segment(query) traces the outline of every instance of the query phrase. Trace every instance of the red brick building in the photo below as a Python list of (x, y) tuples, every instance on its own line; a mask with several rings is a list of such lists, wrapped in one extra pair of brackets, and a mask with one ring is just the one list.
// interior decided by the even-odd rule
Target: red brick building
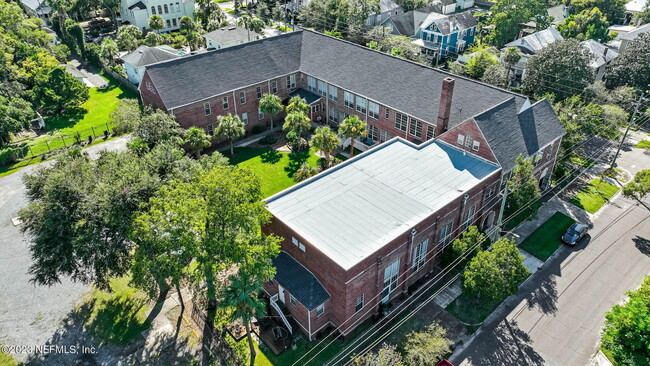
[[(433, 268), (439, 253), (451, 239), (473, 224), (488, 231), (495, 226), (499, 212), (502, 187), (514, 168), (517, 156), (522, 155), (533, 160), (542, 187), (547, 187), (564, 131), (548, 101), (542, 100), (533, 104), (521, 95), (306, 30), (149, 66), (140, 85), (143, 103), (172, 113), (183, 127), (200, 126), (212, 133), (216, 125), (216, 116), (228, 113), (238, 114), (251, 130), (254, 125), (269, 126), (271, 116), (258, 113), (259, 100), (264, 93), (275, 93), (285, 100), (294, 94), (305, 98), (310, 106), (312, 121), (335, 126), (348, 115), (355, 114), (368, 123), (369, 133), (365, 142), (372, 147), (369, 151), (266, 199), (273, 221), (263, 230), (283, 237), (282, 253), (275, 261), (277, 276), (264, 287), (275, 313), (287, 312), (295, 320), (293, 332), (302, 331), (312, 340), (327, 326), (336, 327), (345, 335), (378, 310), (379, 304), (391, 301)], [(277, 123), (283, 116), (272, 116)]]

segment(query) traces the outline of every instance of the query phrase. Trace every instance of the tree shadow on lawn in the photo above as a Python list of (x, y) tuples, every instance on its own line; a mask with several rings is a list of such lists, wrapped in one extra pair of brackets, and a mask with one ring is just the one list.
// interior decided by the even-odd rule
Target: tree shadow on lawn
[(310, 150), (305, 150), (297, 152), (293, 152), (289, 154), (289, 163), (287, 167), (285, 167), (285, 171), (287, 172), (290, 177), (293, 177), (295, 173), (300, 167), (303, 163), (307, 161), (310, 155)]
[(60, 113), (56, 115), (50, 116), (45, 117), (45, 127), (43, 131), (50, 132), (66, 128), (73, 126), (83, 119), (84, 117), (89, 111), (85, 108), (77, 107), (63, 113)]
[(647, 239), (643, 237), (641, 237), (637, 235), (636, 237), (632, 239), (635, 245), (635, 246), (639, 251), (647, 256), (650, 256), (650, 240)]
[(282, 154), (275, 150), (271, 150), (273, 149), (267, 151), (260, 155), (262, 163), (273, 164), (275, 164), (280, 161), (281, 157), (282, 159)]

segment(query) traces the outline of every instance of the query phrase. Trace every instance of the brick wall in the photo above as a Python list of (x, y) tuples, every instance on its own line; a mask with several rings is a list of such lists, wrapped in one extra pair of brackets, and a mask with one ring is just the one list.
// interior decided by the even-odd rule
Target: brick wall
[[(463, 149), (474, 155), (476, 155), (487, 160), (498, 164), (497, 160), (490, 148), (489, 145), (475, 121), (473, 119), (469, 119), (450, 130), (442, 134), (439, 139), (457, 148)], [(460, 144), (458, 138), (461, 134), (463, 138), (463, 144)], [(479, 144), (477, 148), (475, 148), (474, 141)], [(468, 136), (472, 140), (468, 141)]]

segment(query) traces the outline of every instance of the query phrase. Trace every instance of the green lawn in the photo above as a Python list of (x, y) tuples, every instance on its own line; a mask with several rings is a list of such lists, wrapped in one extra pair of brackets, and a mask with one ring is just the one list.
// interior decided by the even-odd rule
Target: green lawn
[(637, 148), (641, 148), (645, 149), (650, 150), (650, 141), (646, 140), (641, 140), (636, 146)]
[(493, 300), (480, 299), (462, 292), (460, 296), (447, 306), (446, 310), (462, 322), (471, 325), (481, 324), (505, 298)]
[[(18, 364), (11, 355), (0, 352), (0, 365), (3, 366), (17, 366)], [(1, 343), (0, 345), (1, 347)]]
[(575, 220), (559, 212), (557, 212), (531, 234), (521, 243), (520, 248), (533, 255), (542, 261), (546, 261), (557, 249), (561, 244), (561, 237), (569, 226), (573, 224)]
[(618, 187), (603, 181), (596, 179), (583, 188), (583, 190), (575, 195), (570, 202), (575, 205), (586, 210), (587, 212), (594, 213), (598, 211), (619, 189)]
[(313, 166), (317, 165), (318, 158), (313, 151), (296, 153), (291, 153), (277, 152), (270, 148), (254, 148), (242, 147), (240, 148), (235, 148), (235, 155), (229, 159), (231, 163), (251, 170), (254, 173), (261, 179), (263, 196), (267, 197), (291, 186), (296, 183), (293, 179), (293, 175), (302, 163), (306, 161)]
[(113, 344), (124, 345), (132, 343), (142, 332), (151, 326), (147, 321), (147, 315), (149, 301), (145, 295), (138, 290), (129, 286), (130, 277), (124, 277), (111, 280), (110, 284), (113, 291), (109, 292), (95, 289), (80, 307), (78, 312), (82, 317), (86, 328), (92, 336), (103, 344), (109, 343)]
[(568, 161), (579, 166), (584, 167), (590, 167), (594, 165), (595, 165), (596, 161), (590, 158), (586, 158), (576, 153), (572, 153), (568, 158)]

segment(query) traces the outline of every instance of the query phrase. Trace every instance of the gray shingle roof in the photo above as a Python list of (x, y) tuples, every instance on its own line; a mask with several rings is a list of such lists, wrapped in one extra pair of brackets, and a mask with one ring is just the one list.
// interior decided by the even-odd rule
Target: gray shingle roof
[(591, 61), (591, 66), (594, 68), (599, 68), (604, 65), (610, 62), (620, 55), (616, 52), (605, 45), (596, 41), (592, 39), (590, 39), (580, 43), (582, 47), (589, 51), (594, 57)]
[(288, 94), (290, 95), (287, 96), (291, 97), (298, 96), (304, 99), (308, 105), (310, 105), (315, 102), (321, 99), (323, 97), (308, 90), (302, 89), (303, 88), (299, 88), (294, 91)]
[(634, 30), (623, 35), (618, 38), (622, 40), (626, 40), (630, 41), (635, 39), (641, 34), (646, 33), (650, 33), (650, 23), (640, 26)]
[(141, 10), (146, 9), (146, 5), (141, 1), (138, 1), (138, 2), (128, 7), (128, 10)]
[(382, 23), (383, 25), (392, 22), (400, 35), (402, 35), (410, 37), (416, 34), (422, 24), (427, 18), (429, 14), (433, 12), (438, 13), (442, 13), (442, 8), (440, 3), (414, 10), (397, 15), (392, 16)]
[(465, 153), (437, 140), (430, 140), (418, 146), (397, 137), (360, 155), (266, 199), (268, 210), (276, 217), (344, 269), (348, 270), (399, 236), (409, 231), (417, 224), (454, 200), (461, 198), (466, 192), (500, 169), (497, 166)]
[(539, 51), (547, 46), (552, 43), (558, 40), (563, 40), (563, 38), (557, 30), (552, 27), (546, 29), (529, 35), (511, 42), (505, 45), (504, 48), (513, 47), (523, 47), (535, 53)]
[(513, 98), (506, 101), (474, 117), (474, 118), (504, 171), (510, 171), (515, 165), (516, 158), (520, 155), (531, 156), (542, 148), (564, 135), (565, 131), (547, 99), (537, 102), (522, 111)]
[(176, 59), (181, 57), (176, 50), (168, 46), (161, 46), (151, 47), (144, 45), (142, 45), (130, 53), (122, 57), (123, 61), (135, 67), (147, 66), (156, 63), (169, 60)]
[[(240, 27), (234, 26), (227, 26), (202, 35), (206, 39), (214, 41), (220, 44), (223, 44), (238, 41), (244, 41), (248, 40), (249, 32), (245, 29)], [(255, 37), (260, 37), (260, 33), (250, 32), (251, 39), (255, 39)]]
[(457, 26), (459, 30), (465, 30), (477, 26), (477, 21), (469, 11), (461, 13), (447, 15), (435, 13), (430, 13), (425, 21), (421, 24), (420, 28), (427, 28), (431, 23), (435, 23), (439, 31), (444, 35), (450, 34), (455, 28)]
[(276, 274), (274, 278), (280, 284), (303, 305), (311, 311), (331, 298), (329, 294), (316, 277), (286, 252), (281, 251), (279, 255), (273, 259), (273, 264), (276, 269)]

